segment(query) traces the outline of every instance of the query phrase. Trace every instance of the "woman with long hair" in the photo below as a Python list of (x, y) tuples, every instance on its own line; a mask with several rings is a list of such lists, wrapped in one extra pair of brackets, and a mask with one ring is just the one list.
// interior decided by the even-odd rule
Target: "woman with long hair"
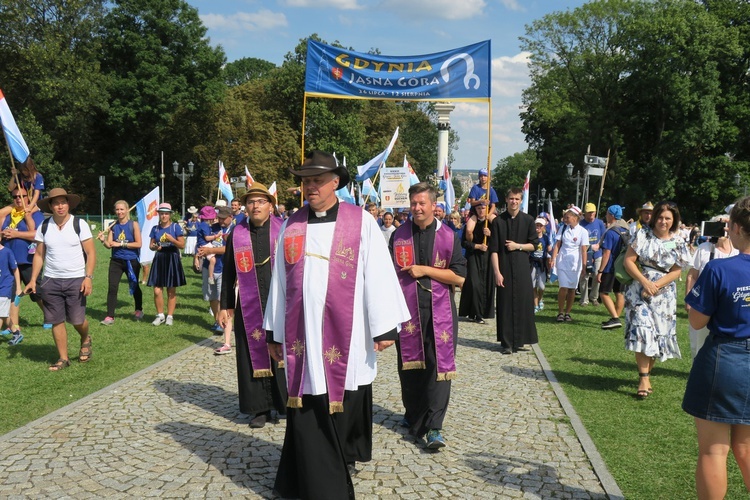
[(108, 276), (107, 315), (100, 323), (107, 326), (114, 324), (115, 310), (119, 285), (123, 273), (128, 279), (130, 293), (133, 297), (135, 302), (134, 318), (139, 321), (143, 318), (142, 303), (142, 292), (140, 288), (138, 278), (140, 270), (139, 253), (142, 244), (141, 239), (140, 228), (137, 222), (130, 219), (130, 207), (127, 201), (119, 200), (114, 205), (117, 221), (106, 230), (99, 233), (98, 238), (105, 247), (112, 250)]
[(21, 186), (26, 189), (29, 199), (26, 209), (29, 213), (34, 212), (37, 208), (37, 203), (40, 198), (41, 193), (45, 188), (43, 175), (37, 169), (35, 164), (30, 155), (26, 160), (20, 164), (19, 170), (16, 170), (14, 165), (11, 170), (12, 177), (8, 187), (8, 191), (13, 191), (17, 186), (16, 181), (20, 182)]
[(727, 456), (731, 448), (742, 475), (746, 488), (750, 491), (750, 406), (746, 405), (750, 397), (750, 305), (750, 197), (744, 197), (731, 208), (728, 232), (733, 245), (739, 252), (738, 256), (712, 260), (706, 265), (686, 298), (686, 303), (690, 306), (689, 319), (691, 327), (697, 330), (707, 326), (710, 333), (694, 359), (682, 405), (683, 410), (694, 417), (698, 442), (698, 459), (695, 476), (698, 499), (723, 499), (727, 492)]
[(677, 290), (675, 282), (680, 276), (682, 268), (689, 265), (690, 255), (686, 244), (679, 234), (680, 214), (676, 204), (669, 202), (660, 202), (655, 207), (649, 224), (637, 231), (624, 259), (624, 267), (634, 281), (625, 287), (625, 317), (626, 321), (625, 344), (626, 349), (634, 352), (639, 376), (639, 384), (636, 394), (637, 398), (644, 399), (652, 393), (650, 375), (657, 357), (661, 361), (681, 357), (676, 334), (676, 298)]

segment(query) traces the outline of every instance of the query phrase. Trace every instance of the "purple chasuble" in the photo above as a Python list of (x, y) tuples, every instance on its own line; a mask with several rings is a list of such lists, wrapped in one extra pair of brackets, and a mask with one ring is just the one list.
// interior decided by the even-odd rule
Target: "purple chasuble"
[[(412, 319), (402, 324), (399, 333), (399, 340), (403, 370), (425, 369), (425, 357), (422, 334), (422, 324), (419, 313), (418, 288), (421, 284), (407, 272), (400, 271), (404, 267), (416, 264), (413, 236), (413, 222), (410, 221), (398, 227), (394, 234), (393, 249), (394, 266)], [(455, 379), (456, 371), (453, 338), (453, 319), (450, 299), (451, 287), (436, 280), (431, 280), (432, 319), (437, 361), (437, 381)], [(435, 233), (432, 266), (443, 270), (449, 267), (453, 251), (454, 239), (454, 232), (444, 224), (439, 223)]]
[[(354, 303), (363, 212), (361, 208), (347, 203), (339, 203), (329, 260), (328, 284), (323, 316), (322, 335), (323, 361), (326, 379), (330, 413), (342, 412), (354, 311)], [(286, 323), (285, 327), (286, 367), (289, 397), (287, 407), (302, 408), (305, 366), (305, 327), (303, 305), (305, 245), (309, 206), (304, 206), (288, 219), (283, 239), (286, 276)]]
[(263, 318), (262, 303), (257, 282), (256, 265), (270, 265), (273, 270), (276, 243), (282, 222), (275, 217), (270, 217), (270, 256), (263, 262), (255, 263), (248, 221), (244, 220), (234, 228), (233, 233), (234, 254), (239, 292), (239, 301), (241, 305), (249, 353), (252, 364), (254, 377), (272, 377), (271, 363), (266, 340), (266, 332), (262, 326)]

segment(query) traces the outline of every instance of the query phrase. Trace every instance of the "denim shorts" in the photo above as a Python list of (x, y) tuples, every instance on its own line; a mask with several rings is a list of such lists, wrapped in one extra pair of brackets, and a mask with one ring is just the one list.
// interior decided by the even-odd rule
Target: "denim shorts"
[(693, 361), (682, 405), (683, 410), (695, 417), (720, 423), (750, 425), (750, 362), (750, 339), (736, 339), (710, 334)]

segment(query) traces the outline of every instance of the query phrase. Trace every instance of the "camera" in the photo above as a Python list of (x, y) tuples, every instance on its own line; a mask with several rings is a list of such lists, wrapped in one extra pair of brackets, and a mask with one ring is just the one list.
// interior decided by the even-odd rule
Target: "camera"
[(702, 221), (701, 226), (701, 235), (703, 236), (713, 243), (717, 242), (719, 238), (725, 236), (725, 222), (720, 222)]

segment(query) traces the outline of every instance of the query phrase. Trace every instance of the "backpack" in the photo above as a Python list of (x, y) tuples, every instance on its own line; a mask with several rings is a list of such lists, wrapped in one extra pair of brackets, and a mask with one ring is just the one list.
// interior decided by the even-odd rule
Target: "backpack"
[[(76, 235), (80, 237), (80, 233), (81, 231), (80, 227), (81, 219), (71, 215), (73, 221), (73, 225)], [(49, 222), (53, 218), (50, 216), (43, 221), (41, 228), (42, 235), (45, 236), (49, 226)], [(87, 260), (87, 255), (82, 246), (81, 248), (85, 263)]]
[[(621, 285), (625, 285), (629, 284), (633, 281), (633, 277), (628, 274), (624, 267), (624, 260), (629, 244), (630, 237), (628, 229), (621, 228), (621, 231), (617, 231), (620, 238), (620, 250), (614, 261), (614, 266), (613, 266), (615, 277), (620, 283)], [(615, 228), (611, 228), (611, 230), (615, 230)]]

